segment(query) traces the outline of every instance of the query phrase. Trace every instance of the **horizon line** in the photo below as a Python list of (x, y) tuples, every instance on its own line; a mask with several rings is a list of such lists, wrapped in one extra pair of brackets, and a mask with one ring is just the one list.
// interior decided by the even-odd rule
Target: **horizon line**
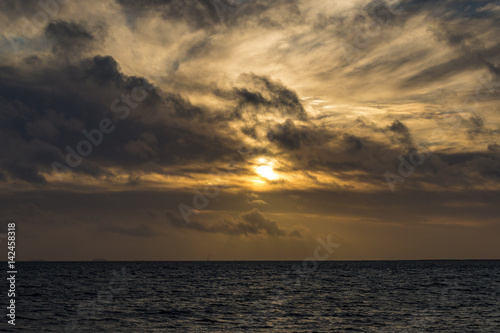
[[(274, 262), (301, 262), (305, 260), (299, 260), (105, 260), (101, 259), (97, 260), (48, 260), (38, 259), (36, 260), (18, 260), (15, 262), (86, 262), (102, 263), (107, 262), (206, 262)], [(486, 258), (474, 259), (357, 259), (335, 260), (322, 260), (317, 262), (390, 262), (433, 261), (500, 261), (500, 258), (490, 259)], [(4, 260), (2, 262), (9, 262)]]

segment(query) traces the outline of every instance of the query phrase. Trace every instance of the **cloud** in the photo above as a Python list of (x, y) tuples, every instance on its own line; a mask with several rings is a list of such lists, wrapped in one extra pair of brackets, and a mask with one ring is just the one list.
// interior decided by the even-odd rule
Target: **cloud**
[[(111, 107), (114, 99), (120, 100), (124, 95), (130, 95), (135, 87), (142, 87), (148, 84), (145, 79), (127, 76), (121, 73), (116, 60), (109, 56), (95, 56), (61, 68), (46, 68), (44, 77), (34, 74), (28, 75), (17, 67), (0, 73), (2, 78), (0, 97), (2, 108), (0, 131), (4, 153), (0, 159), (0, 165), (12, 178), (37, 183), (45, 183), (45, 174), (52, 173), (51, 164), (53, 160), (65, 164), (66, 146), (75, 148), (80, 141), (88, 139), (82, 134), (83, 130), (91, 131), (99, 126), (100, 121), (105, 118), (112, 118), (116, 131), (111, 135), (106, 135), (102, 140), (103, 144), (95, 147), (82, 165), (72, 171), (95, 176), (103, 175), (104, 164), (120, 166), (125, 169), (136, 169), (145, 163), (152, 162), (160, 167), (203, 159), (212, 160), (235, 154), (237, 142), (214, 130), (214, 124), (209, 125), (197, 117), (204, 115), (202, 109), (195, 107), (179, 95), (154, 89), (145, 100), (130, 107), (122, 102), (121, 113), (114, 113)], [(124, 120), (118, 119), (125, 111), (133, 114)], [(191, 123), (182, 123), (183, 119), (190, 119)], [(200, 126), (192, 127), (196, 123)]]
[(93, 41), (95, 41), (95, 37), (82, 26), (74, 22), (56, 21), (48, 24), (45, 29), (45, 33), (49, 39), (52, 39), (54, 43), (53, 52), (76, 53), (80, 53), (90, 46)]
[(292, 231), (288, 234), (292, 237), (297, 238), (302, 238), (302, 235), (299, 230), (296, 229)]
[(356, 136), (345, 133), (343, 137), (345, 139), (344, 140), (349, 147), (348, 149), (354, 151), (358, 151), (362, 149), (363, 148), (363, 144), (360, 138), (356, 137)]
[(234, 109), (230, 114), (231, 119), (254, 119), (259, 115), (266, 114), (274, 116), (290, 117), (294, 119), (303, 120), (307, 120), (307, 115), (295, 91), (288, 88), (281, 83), (266, 76), (260, 76), (253, 73), (239, 75), (237, 87), (233, 87), (231, 90), (215, 89), (214, 93), (218, 96), (233, 103)]
[(257, 234), (264, 230), (269, 236), (281, 236), (286, 233), (279, 227), (277, 223), (267, 218), (256, 208), (248, 212), (240, 215), (241, 221), (237, 225), (236, 229), (246, 235), (249, 234)]
[(295, 150), (299, 149), (302, 145), (310, 141), (310, 136), (309, 138), (308, 133), (297, 128), (292, 120), (288, 119), (285, 123), (278, 125), (276, 129), (268, 132), (268, 140), (276, 142), (280, 146), (289, 150)]
[(386, 129), (390, 132), (394, 133), (396, 139), (403, 145), (407, 147), (410, 147), (413, 143), (412, 137), (410, 133), (409, 128), (398, 120), (396, 120)]
[(249, 202), (252, 204), (257, 205), (269, 205), (268, 203), (263, 200), (253, 200)]
[(470, 137), (470, 138), (474, 138), (479, 135), (484, 134), (491, 134), (491, 130), (488, 130), (485, 126), (484, 121), (483, 117), (482, 119), (479, 115), (473, 115), (468, 119), (464, 119), (462, 120), (464, 125), (467, 129), (467, 132)]
[(262, 200), (258, 194), (254, 193), (248, 193), (247, 196), (248, 200), (248, 204), (269, 206), (269, 205), (266, 201)]
[(500, 145), (496, 144), (492, 144), (488, 146), (488, 150), (495, 152), (500, 152)]
[(163, 20), (174, 20), (180, 22), (186, 22), (197, 29), (207, 29), (212, 27), (219, 22), (215, 8), (210, 1), (197, 1), (191, 0), (169, 1), (143, 1), (119, 0), (118, 3), (122, 6), (122, 10), (126, 13), (130, 25), (134, 26), (140, 17), (149, 15), (153, 12), (160, 12)]
[(266, 234), (273, 237), (283, 236), (286, 235), (286, 231), (279, 227), (279, 225), (274, 221), (267, 218), (256, 207), (254, 209), (248, 212), (240, 214), (238, 219), (227, 218), (222, 221), (216, 223), (208, 224), (192, 221), (189, 224), (168, 210), (166, 214), (167, 219), (174, 227), (194, 230), (211, 233), (220, 233), (234, 236), (238, 236), (242, 235), (246, 236), (253, 235)]

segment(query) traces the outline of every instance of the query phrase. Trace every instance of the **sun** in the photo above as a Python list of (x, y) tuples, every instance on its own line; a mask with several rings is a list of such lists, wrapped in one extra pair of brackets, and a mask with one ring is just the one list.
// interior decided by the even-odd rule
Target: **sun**
[(261, 176), (269, 180), (274, 180), (278, 179), (278, 175), (274, 172), (272, 166), (268, 165), (262, 165), (256, 168), (256, 172)]

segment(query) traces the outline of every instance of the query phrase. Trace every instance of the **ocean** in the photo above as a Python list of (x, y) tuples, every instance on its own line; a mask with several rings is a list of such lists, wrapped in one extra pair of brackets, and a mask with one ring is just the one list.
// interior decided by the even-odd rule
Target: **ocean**
[(39, 332), (473, 332), (500, 332), (500, 261), (392, 261), (322, 262), (305, 264), (300, 262), (18, 262), (16, 281), (16, 327), (7, 324), (7, 284), (3, 281), (2, 302), (4, 310), (2, 331)]

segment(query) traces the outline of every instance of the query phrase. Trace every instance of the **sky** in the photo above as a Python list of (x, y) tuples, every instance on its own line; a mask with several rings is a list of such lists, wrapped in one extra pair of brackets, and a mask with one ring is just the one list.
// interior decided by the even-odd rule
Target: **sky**
[(500, 17), (500, 1), (423, 1), (225, 0), (73, 1), (69, 0), (15, 1), (0, 1), (0, 179), (0, 222), (16, 222), (18, 260), (251, 260), (304, 260), (314, 257), (318, 245), (337, 244), (322, 260), (499, 259), (500, 255)]

